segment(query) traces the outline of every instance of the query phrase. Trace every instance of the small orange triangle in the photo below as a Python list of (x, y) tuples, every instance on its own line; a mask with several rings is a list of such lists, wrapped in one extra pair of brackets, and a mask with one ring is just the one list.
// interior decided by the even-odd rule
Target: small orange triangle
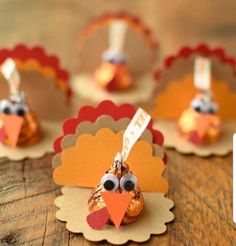
[(212, 120), (212, 116), (210, 115), (203, 115), (205, 116), (201, 116), (197, 118), (197, 131), (198, 135), (202, 138), (206, 133), (207, 132)]
[(116, 228), (119, 229), (121, 222), (126, 212), (131, 200), (132, 197), (133, 196), (128, 193), (124, 193), (106, 192), (101, 192), (101, 195), (105, 203), (112, 220), (114, 223)]
[(23, 121), (24, 121), (23, 117), (21, 117), (14, 115), (2, 115), (4, 114), (0, 115), (0, 119), (4, 120), (3, 121), (3, 127), (8, 139), (11, 146), (14, 147), (18, 144), (17, 143), (20, 133), (21, 129), (23, 125)]

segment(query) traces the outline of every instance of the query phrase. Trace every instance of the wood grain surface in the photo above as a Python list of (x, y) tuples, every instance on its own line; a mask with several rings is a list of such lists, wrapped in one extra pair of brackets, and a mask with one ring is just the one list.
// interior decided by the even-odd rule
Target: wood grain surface
[[(224, 45), (232, 54), (236, 56), (236, 1), (232, 0), (224, 1), (220, 0), (194, 1), (185, 0), (177, 1), (151, 0), (146, 1), (134, 0), (49, 0), (45, 1), (11, 0), (6, 1), (0, 0), (0, 27), (1, 47), (9, 47), (19, 42), (24, 42), (30, 44), (43, 44), (49, 52), (56, 53), (62, 58), (62, 63), (74, 73), (78, 73), (81, 63), (76, 48), (79, 31), (87, 19), (104, 10), (125, 8), (143, 17), (155, 32), (160, 44), (160, 57), (175, 51), (181, 44), (194, 44), (200, 41), (206, 41), (216, 45)], [(232, 221), (232, 155), (225, 157), (200, 158), (191, 155), (185, 156), (169, 150), (169, 164), (165, 174), (170, 184), (170, 189), (168, 195), (175, 203), (174, 213), (175, 217), (174, 222), (169, 224), (167, 232), (160, 236), (152, 236), (150, 240), (142, 245), (236, 245), (236, 227)], [(14, 162), (4, 159), (0, 160), (0, 245), (49, 245), (73, 245), (109, 245), (105, 242), (95, 243), (88, 242), (80, 235), (71, 234), (65, 229), (65, 224), (55, 219), (55, 213), (57, 209), (54, 205), (54, 200), (60, 193), (60, 188), (53, 184), (51, 177), (51, 159), (53, 155), (49, 154), (42, 158), (35, 160), (28, 159), (20, 162)], [(142, 68), (142, 58), (138, 64)], [(136, 245), (134, 242), (127, 245)]]
[[(213, 157), (205, 159), (192, 156), (184, 156), (179, 154), (174, 151), (168, 150), (169, 162), (167, 170), (165, 174), (169, 181), (170, 185), (170, 189), (167, 197), (171, 198), (175, 203), (175, 207), (173, 211), (175, 215), (175, 221), (169, 224), (167, 232), (159, 236), (152, 236), (150, 240), (142, 245), (233, 245), (236, 240), (236, 227), (232, 221), (232, 159), (231, 155), (223, 158), (217, 157)], [(53, 184), (51, 177), (51, 159), (52, 155), (49, 154), (43, 158), (36, 160), (27, 160), (20, 162), (13, 162), (6, 160), (1, 160), (0, 167), (0, 188), (1, 192), (0, 201), (0, 245), (108, 245), (106, 242), (96, 243), (89, 242), (81, 236), (68, 232), (65, 227), (65, 223), (56, 220), (55, 215), (57, 209), (54, 204), (54, 200), (60, 193), (60, 188)], [(136, 245), (134, 242), (127, 245)]]

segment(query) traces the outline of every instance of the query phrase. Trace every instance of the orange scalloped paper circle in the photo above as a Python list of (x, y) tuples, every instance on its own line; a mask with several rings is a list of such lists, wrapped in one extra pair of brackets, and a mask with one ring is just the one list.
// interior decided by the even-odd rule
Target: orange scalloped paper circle
[[(64, 150), (61, 153), (61, 166), (56, 168), (53, 174), (53, 178), (56, 183), (60, 185), (88, 187), (95, 187), (103, 175), (113, 162), (115, 154), (119, 151), (121, 151), (122, 145), (123, 131), (116, 133), (113, 132), (109, 129), (105, 128), (98, 131), (95, 136), (86, 134), (82, 135), (78, 138), (75, 146)], [(126, 162), (129, 164), (132, 171), (138, 178), (139, 185), (142, 191), (159, 192), (166, 193), (168, 189), (168, 183), (162, 175), (165, 166), (161, 158), (154, 156), (152, 146), (147, 141), (138, 141), (133, 147)]]
[[(196, 95), (197, 91), (193, 83), (193, 77), (190, 73), (180, 80), (173, 81), (169, 83), (166, 87), (164, 91), (157, 95), (155, 100), (156, 102), (156, 107), (153, 112), (153, 117), (157, 119), (166, 119), (177, 120), (180, 116), (183, 111), (187, 109), (191, 101), (194, 97)], [(229, 85), (226, 82), (217, 80), (213, 78), (212, 81), (212, 89), (215, 101), (216, 101), (219, 107), (219, 116), (224, 120), (236, 120), (236, 93), (230, 91)]]
[(82, 233), (86, 239), (95, 242), (105, 240), (110, 243), (118, 245), (124, 244), (129, 241), (140, 242), (144, 242), (150, 239), (151, 235), (156, 235), (164, 233), (167, 228), (165, 224), (173, 220), (174, 216), (170, 210), (174, 205), (172, 201), (165, 197), (163, 193), (148, 193), (144, 192), (143, 194), (145, 202), (144, 213), (134, 223), (127, 225), (122, 225), (118, 230), (112, 225), (107, 225), (101, 230), (94, 230), (90, 228), (86, 221), (86, 217), (88, 214), (87, 201), (91, 190), (77, 187), (63, 187), (62, 190), (63, 195), (56, 198), (55, 203), (59, 209), (56, 214), (56, 218), (66, 222), (66, 227), (70, 232), (77, 233)]
[(45, 76), (56, 80), (57, 79), (56, 75), (57, 75), (55, 70), (49, 66), (47, 66), (43, 67), (38, 60), (30, 59), (26, 61), (22, 61), (18, 59), (15, 59), (16, 65), (19, 70), (23, 72), (32, 71), (36, 71), (43, 74)]

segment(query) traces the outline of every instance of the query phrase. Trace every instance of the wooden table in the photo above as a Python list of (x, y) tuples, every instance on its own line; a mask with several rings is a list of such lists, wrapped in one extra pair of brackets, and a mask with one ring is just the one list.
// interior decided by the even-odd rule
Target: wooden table
[[(175, 221), (169, 224), (167, 232), (159, 236), (152, 236), (150, 240), (142, 245), (234, 245), (236, 241), (236, 227), (232, 221), (232, 155), (223, 158), (217, 157), (205, 158), (201, 158), (190, 155), (186, 156), (179, 154), (172, 150), (168, 150), (169, 161), (167, 170), (165, 174), (170, 184), (170, 189), (167, 197), (171, 198), (175, 204), (173, 211), (175, 215)], [(0, 245), (98, 245), (87, 241), (83, 236), (68, 232), (65, 227), (65, 223), (56, 220), (55, 215), (57, 209), (54, 204), (54, 200), (60, 193), (60, 188), (55, 185), (51, 178), (51, 159), (52, 155), (49, 154), (44, 157), (36, 160), (28, 159), (24, 161), (14, 162), (5, 159), (0, 161)], [(99, 245), (108, 245), (105, 241), (97, 244)], [(128, 245), (136, 245), (133, 242)]]
[[(104, 10), (124, 8), (140, 15), (152, 26), (159, 40), (162, 55), (174, 52), (181, 44), (194, 44), (199, 41), (210, 42), (216, 45), (225, 45), (232, 55), (236, 55), (235, 10), (236, 4), (235, 0), (219, 1), (212, 0), (200, 1), (191, 1), (187, 0), (175, 1), (152, 0), (144, 1), (131, 0), (127, 1), (107, 0), (56, 0), (38, 1), (18, 0), (0, 1), (0, 11), (1, 15), (0, 24), (1, 46), (10, 46), (22, 41), (31, 44), (43, 44), (51, 52), (59, 54), (64, 64), (73, 72), (78, 72), (78, 57), (75, 53), (75, 47), (77, 43), (78, 33), (88, 18)], [(175, 215), (175, 222), (168, 224), (168, 231), (160, 236), (153, 236), (145, 245), (234, 245), (236, 241), (236, 228), (232, 221), (232, 156), (223, 157), (199, 158), (191, 155), (184, 156), (170, 150), (168, 150), (169, 162), (166, 174), (170, 184), (170, 189), (167, 195), (176, 203), (173, 211)], [(80, 245), (96, 245), (85, 240), (82, 236), (69, 233), (65, 228), (65, 224), (55, 219), (55, 213), (57, 209), (54, 204), (54, 200), (60, 193), (60, 188), (53, 184), (51, 177), (51, 153), (42, 158), (34, 160), (29, 159), (19, 162), (14, 162), (4, 159), (0, 161), (0, 245)], [(97, 245), (108, 245), (103, 242)]]

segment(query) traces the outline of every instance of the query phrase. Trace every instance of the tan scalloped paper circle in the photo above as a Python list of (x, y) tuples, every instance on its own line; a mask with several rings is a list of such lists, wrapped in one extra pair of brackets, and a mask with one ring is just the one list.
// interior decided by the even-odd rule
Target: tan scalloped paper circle
[(200, 156), (207, 157), (205, 156), (215, 155), (222, 156), (226, 155), (232, 151), (232, 141), (233, 135), (236, 131), (236, 122), (223, 122), (223, 126), (222, 137), (217, 143), (209, 145), (197, 146), (192, 144), (183, 138), (179, 135), (176, 129), (176, 122), (174, 121), (162, 120), (157, 120), (159, 121), (153, 125), (157, 127), (164, 134), (165, 138), (164, 146), (175, 149), (179, 152), (185, 154), (194, 154)]
[(41, 122), (41, 123), (43, 134), (44, 134), (42, 139), (37, 143), (31, 146), (27, 147), (17, 148), (13, 148), (0, 144), (0, 158), (7, 158), (11, 160), (17, 161), (22, 160), (26, 158), (38, 158), (49, 152), (53, 152), (53, 143), (55, 139), (60, 131), (61, 125), (60, 123), (47, 121), (46, 121)]
[[(50, 121), (56, 121), (63, 120), (72, 114), (72, 108), (66, 102), (66, 97), (65, 93), (60, 90), (56, 87), (55, 82), (51, 79), (43, 76), (32, 71), (25, 73), (21, 73), (21, 89), (26, 93), (27, 99), (28, 104), (29, 103), (30, 107), (36, 115), (41, 122), (41, 120)], [(0, 73), (0, 84), (1, 88), (0, 93), (0, 99), (7, 98), (9, 92), (9, 88), (7, 83)]]
[[(97, 119), (95, 123), (93, 122), (85, 121), (79, 124), (76, 130), (75, 134), (68, 135), (64, 137), (61, 144), (63, 150), (64, 149), (68, 147), (73, 146), (74, 146), (77, 138), (81, 135), (84, 134), (88, 134), (95, 135), (98, 130), (109, 127), (112, 131), (116, 133), (122, 130), (125, 130), (129, 124), (131, 120), (131, 119), (127, 118), (123, 118), (117, 121), (115, 121), (112, 117), (107, 115), (103, 115)], [(140, 138), (141, 140), (145, 140), (151, 143), (153, 139), (152, 133), (147, 129), (145, 129)]]
[[(123, 118), (117, 121), (115, 121), (112, 117), (105, 115), (100, 117), (99, 117), (95, 123), (86, 121), (81, 123), (78, 127), (77, 126), (76, 133), (73, 135), (68, 135), (64, 137), (61, 144), (63, 149), (74, 146), (78, 137), (84, 134), (88, 134), (95, 135), (97, 131), (108, 126), (115, 133), (119, 132), (121, 130), (126, 129), (130, 121), (131, 120), (127, 118)], [(152, 144), (153, 148), (153, 152), (154, 156), (159, 156), (162, 160), (164, 157), (164, 148), (155, 144), (152, 143), (153, 137), (151, 132), (147, 129), (145, 129), (145, 130), (142, 135), (141, 134), (140, 140), (144, 140)], [(61, 164), (60, 155), (55, 155), (53, 159), (53, 168), (57, 167)]]
[(90, 228), (86, 221), (86, 218), (88, 214), (87, 201), (91, 190), (89, 189), (74, 187), (63, 187), (62, 190), (63, 195), (56, 198), (55, 203), (59, 209), (56, 214), (56, 218), (62, 221), (66, 222), (66, 227), (70, 232), (77, 233), (82, 233), (86, 239), (95, 242), (105, 240), (110, 243), (118, 245), (124, 244), (129, 241), (140, 242), (145, 242), (153, 235), (157, 235), (165, 232), (167, 228), (165, 224), (173, 220), (174, 216), (170, 210), (174, 205), (172, 201), (164, 196), (162, 193), (143, 193), (145, 202), (144, 214), (135, 222), (131, 224), (121, 226), (119, 230), (115, 229), (115, 227), (111, 225), (107, 225), (103, 230), (94, 230)]
[[(86, 121), (79, 124), (76, 130), (76, 133), (72, 135), (68, 135), (64, 137), (61, 144), (63, 149), (74, 146), (77, 138), (81, 135), (84, 134), (88, 134), (95, 135), (97, 131), (108, 126), (112, 131), (116, 133), (123, 129), (126, 129), (131, 120), (131, 119), (127, 118), (123, 118), (117, 121), (115, 121), (112, 117), (107, 115), (103, 115), (97, 119), (95, 123)], [(163, 159), (164, 157), (164, 148), (155, 144), (151, 144), (153, 145), (154, 152), (154, 156), (158, 156)], [(145, 130), (142, 135), (141, 134), (140, 140), (144, 140), (148, 142), (152, 143), (153, 137), (151, 132), (147, 129), (145, 129)], [(59, 155), (55, 155), (53, 161), (53, 168), (55, 168), (59, 166), (61, 162), (60, 159)]]
[(150, 99), (153, 95), (155, 87), (155, 83), (152, 77), (148, 74), (141, 76), (139, 79), (135, 80), (135, 84), (133, 88), (127, 91), (119, 92), (114, 92), (110, 93), (96, 85), (94, 81), (92, 76), (88, 74), (81, 74), (73, 77), (71, 83), (72, 88), (75, 94), (79, 97), (83, 99), (88, 100), (92, 102), (97, 103), (104, 100), (110, 100), (117, 104), (129, 102), (129, 103), (134, 104), (150, 101)]

